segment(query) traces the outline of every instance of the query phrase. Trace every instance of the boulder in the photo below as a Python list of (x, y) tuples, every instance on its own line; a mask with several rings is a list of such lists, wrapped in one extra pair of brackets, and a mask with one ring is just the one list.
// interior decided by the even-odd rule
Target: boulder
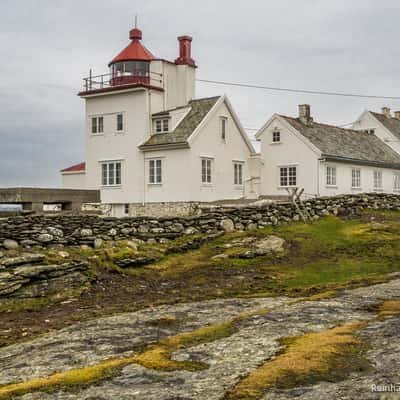
[(84, 237), (88, 236), (92, 236), (93, 234), (93, 233), (92, 229), (84, 228), (80, 230), (80, 236)]
[(63, 231), (61, 229), (53, 227), (48, 227), (47, 230), (47, 232), (55, 237), (60, 238), (62, 238), (64, 235)]
[(184, 231), (184, 227), (183, 224), (179, 223), (175, 223), (169, 227), (170, 231), (177, 233), (180, 233)]
[(102, 247), (103, 245), (103, 240), (100, 238), (96, 238), (94, 241), (93, 245), (95, 249), (98, 249)]
[(255, 243), (255, 251), (257, 255), (263, 255), (272, 252), (276, 253), (280, 253), (284, 251), (284, 247), (285, 241), (284, 239), (274, 235), (270, 235), (265, 238), (260, 240)]
[(136, 243), (133, 241), (129, 240), (127, 243), (127, 247), (128, 247), (133, 250), (136, 251), (138, 250), (138, 246), (137, 243)]
[(230, 233), (228, 232), (233, 232), (235, 229), (234, 223), (231, 219), (227, 218), (221, 221), (221, 227), (225, 232)]
[(10, 250), (17, 249), (19, 246), (18, 242), (14, 240), (10, 239), (5, 239), (3, 242), (3, 247), (8, 250)]
[(193, 227), (189, 227), (185, 229), (184, 234), (187, 235), (191, 235), (196, 233), (199, 231), (195, 228)]
[(108, 233), (108, 235), (112, 236), (113, 237), (117, 235), (117, 230), (115, 228), (111, 228)]
[(38, 242), (43, 243), (48, 243), (52, 241), (53, 241), (54, 237), (52, 234), (47, 233), (43, 233), (39, 235), (38, 234), (37, 240)]

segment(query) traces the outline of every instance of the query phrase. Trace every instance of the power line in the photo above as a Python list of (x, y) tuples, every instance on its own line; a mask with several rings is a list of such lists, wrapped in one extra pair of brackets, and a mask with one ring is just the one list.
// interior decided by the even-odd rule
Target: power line
[(233, 82), (221, 81), (202, 79), (196, 79), (197, 81), (207, 83), (229, 86), (251, 88), (267, 90), (285, 92), (298, 93), (318, 95), (337, 96), (346, 97), (369, 98), (377, 99), (400, 100), (400, 96), (388, 96), (374, 95), (370, 95), (355, 93), (350, 93), (334, 92), (315, 90), (308, 90), (288, 88), (275, 87), (262, 85), (257, 85), (241, 83)]

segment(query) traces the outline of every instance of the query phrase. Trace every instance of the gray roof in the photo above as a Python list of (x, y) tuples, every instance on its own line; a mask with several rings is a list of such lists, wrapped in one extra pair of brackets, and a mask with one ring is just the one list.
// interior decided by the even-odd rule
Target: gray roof
[(388, 117), (383, 114), (373, 112), (369, 112), (380, 122), (391, 132), (400, 140), (400, 120), (396, 118), (392, 117)]
[(281, 116), (292, 126), (322, 152), (322, 156), (332, 160), (391, 168), (400, 169), (400, 155), (393, 150), (376, 136), (374, 134), (361, 131), (357, 131), (314, 122), (305, 124), (296, 118)]
[[(175, 129), (174, 131), (166, 133), (161, 133), (153, 134), (145, 143), (140, 146), (141, 149), (144, 149), (155, 146), (187, 144), (187, 140), (218, 100), (220, 96), (213, 97), (191, 100), (188, 104), (191, 108), (187, 115), (182, 120)], [(167, 115), (171, 111), (177, 110), (175, 109), (153, 114), (153, 116)]]

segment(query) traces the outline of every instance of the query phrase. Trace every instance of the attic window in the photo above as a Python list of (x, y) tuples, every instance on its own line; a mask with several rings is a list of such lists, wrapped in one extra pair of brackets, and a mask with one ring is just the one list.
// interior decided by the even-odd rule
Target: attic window
[(365, 133), (371, 134), (375, 134), (375, 129), (365, 129), (365, 131), (364, 129)]
[(226, 132), (227, 118), (225, 117), (221, 117), (221, 138), (224, 142), (226, 139)]
[(154, 122), (154, 131), (157, 133), (161, 133), (170, 131), (169, 130), (169, 120), (170, 119), (166, 118), (155, 119)]
[(274, 132), (273, 130), (272, 138), (272, 142), (275, 143), (279, 143), (281, 140), (280, 131), (276, 130)]

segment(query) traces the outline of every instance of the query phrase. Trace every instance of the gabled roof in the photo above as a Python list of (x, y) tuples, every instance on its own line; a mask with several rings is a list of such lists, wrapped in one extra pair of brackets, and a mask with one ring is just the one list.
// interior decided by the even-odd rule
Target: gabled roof
[(81, 162), (83, 163), (76, 164), (61, 170), (61, 172), (85, 172), (86, 164), (85, 162)]
[[(174, 131), (166, 133), (154, 134), (144, 143), (139, 147), (142, 149), (153, 146), (166, 145), (187, 145), (187, 140), (217, 102), (220, 98), (220, 96), (213, 97), (191, 100), (186, 107), (190, 107), (189, 111), (174, 130)], [(170, 112), (176, 110), (176, 108), (152, 115), (155, 116), (160, 115), (166, 115)]]
[(313, 122), (306, 124), (299, 120), (301, 119), (285, 116), (280, 116), (317, 148), (321, 151), (322, 157), (338, 161), (400, 169), (400, 155), (393, 150), (376, 136), (371, 133), (342, 128), (335, 126)]
[(400, 120), (396, 118), (392, 117), (388, 117), (383, 114), (370, 111), (369, 111), (379, 122), (395, 136), (400, 140)]

